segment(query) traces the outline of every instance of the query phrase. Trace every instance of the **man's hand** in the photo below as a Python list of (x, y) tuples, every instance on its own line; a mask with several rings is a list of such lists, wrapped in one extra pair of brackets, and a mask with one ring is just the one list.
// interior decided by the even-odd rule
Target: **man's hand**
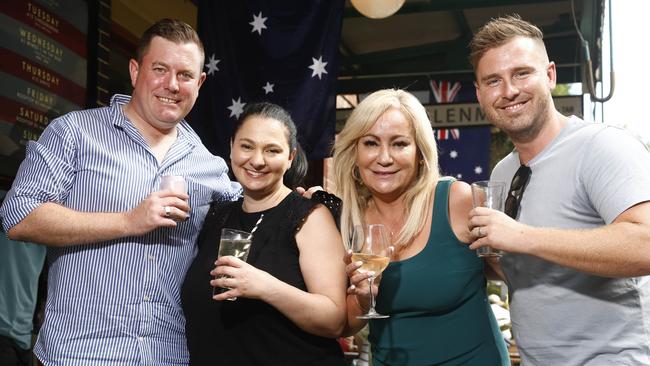
[(470, 211), (468, 225), (473, 241), (469, 248), (475, 250), (481, 247), (486, 246), (512, 253), (525, 253), (526, 249), (523, 238), (525, 230), (529, 227), (516, 221), (500, 211), (482, 207), (476, 207)]
[(170, 190), (163, 190), (152, 193), (147, 197), (137, 206), (126, 213), (128, 230), (133, 235), (141, 235), (149, 232), (159, 227), (175, 227), (179, 221), (186, 221), (189, 217), (190, 211), (190, 207), (188, 203), (189, 195), (182, 193), (177, 193)]

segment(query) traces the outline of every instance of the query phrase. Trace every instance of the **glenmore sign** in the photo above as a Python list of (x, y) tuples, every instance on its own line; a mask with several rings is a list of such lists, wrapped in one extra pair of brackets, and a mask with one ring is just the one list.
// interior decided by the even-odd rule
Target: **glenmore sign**
[[(489, 124), (478, 103), (460, 103), (456, 104), (446, 104), (426, 105), (425, 107), (431, 121), (433, 128), (446, 128), (487, 125)], [(582, 96), (568, 96), (564, 97), (555, 97), (554, 101), (556, 109), (566, 116), (575, 115), (582, 118), (583, 114), (583, 109)], [(336, 117), (338, 123), (344, 123), (353, 109), (347, 109), (343, 110), (337, 110)]]

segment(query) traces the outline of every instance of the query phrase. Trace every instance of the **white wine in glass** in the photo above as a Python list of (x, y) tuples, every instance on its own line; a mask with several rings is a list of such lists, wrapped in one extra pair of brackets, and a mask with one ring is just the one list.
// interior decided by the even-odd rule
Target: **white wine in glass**
[(352, 238), (351, 248), (353, 252), (352, 257), (353, 262), (360, 261), (364, 264), (357, 270), (362, 273), (372, 272), (374, 275), (368, 278), (369, 285), (370, 307), (366, 314), (364, 314), (356, 317), (360, 319), (371, 319), (386, 318), (390, 316), (376, 313), (374, 295), (372, 291), (372, 285), (375, 279), (388, 265), (390, 260), (389, 255), (389, 248), (386, 230), (383, 224), (372, 224), (363, 226), (355, 226)]
[[(218, 252), (218, 258), (225, 256), (233, 256), (242, 260), (243, 261), (247, 261), (248, 256), (252, 241), (252, 234), (247, 232), (227, 228), (223, 228), (221, 233), (220, 244)], [(213, 296), (220, 293), (226, 292), (230, 288), (213, 288)], [(226, 278), (225, 274), (220, 276), (216, 276), (215, 279)], [(232, 301), (236, 300), (236, 296), (235, 297), (227, 298), (227, 300)]]
[(363, 262), (362, 266), (358, 270), (359, 272), (364, 273), (371, 271), (377, 273), (381, 273), (388, 265), (389, 261), (388, 257), (373, 254), (357, 253), (352, 253), (352, 261), (355, 262), (359, 261)]

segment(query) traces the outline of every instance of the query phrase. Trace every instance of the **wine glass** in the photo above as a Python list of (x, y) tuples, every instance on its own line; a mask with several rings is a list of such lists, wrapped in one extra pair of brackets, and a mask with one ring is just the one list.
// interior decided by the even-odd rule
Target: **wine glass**
[(383, 224), (372, 224), (363, 226), (355, 226), (352, 237), (351, 248), (353, 252), (352, 257), (352, 262), (361, 261), (363, 264), (357, 270), (362, 273), (373, 272), (374, 274), (368, 278), (369, 285), (370, 307), (366, 314), (365, 314), (356, 317), (360, 319), (369, 319), (386, 318), (390, 316), (376, 313), (374, 295), (372, 291), (372, 284), (375, 279), (387, 266), (389, 262), (389, 249), (386, 230)]

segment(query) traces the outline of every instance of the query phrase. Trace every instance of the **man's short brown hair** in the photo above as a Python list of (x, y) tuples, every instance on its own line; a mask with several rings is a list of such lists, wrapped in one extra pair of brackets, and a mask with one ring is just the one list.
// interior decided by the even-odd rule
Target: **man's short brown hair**
[(543, 33), (537, 26), (525, 21), (517, 14), (492, 19), (483, 26), (479, 30), (474, 36), (469, 44), (470, 52), (470, 61), (475, 71), (479, 61), (485, 52), (490, 49), (498, 47), (506, 43), (515, 37), (524, 37), (538, 40), (543, 43)]
[(151, 42), (154, 37), (158, 36), (170, 41), (178, 44), (189, 43), (193, 43), (197, 45), (202, 56), (202, 63), (201, 68), (203, 68), (204, 54), (204, 50), (203, 45), (196, 31), (189, 25), (179, 20), (165, 18), (167, 19), (161, 19), (145, 30), (139, 42), (136, 52), (136, 59), (139, 65), (140, 64), (144, 55), (145, 55)]

